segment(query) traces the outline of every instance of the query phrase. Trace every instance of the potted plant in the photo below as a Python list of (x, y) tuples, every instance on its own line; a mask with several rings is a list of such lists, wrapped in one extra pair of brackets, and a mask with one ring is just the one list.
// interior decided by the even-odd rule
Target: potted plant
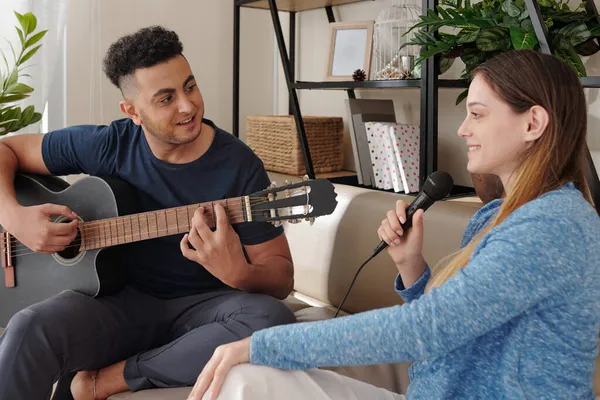
[[(406, 44), (424, 46), (415, 63), (436, 55), (450, 59), (459, 57), (466, 64), (461, 78), (470, 81), (474, 67), (500, 53), (515, 49), (539, 49), (539, 44), (524, 0), (486, 0), (473, 4), (467, 0), (443, 0), (437, 8), (437, 13), (431, 9), (406, 33), (418, 28), (412, 40)], [(600, 35), (600, 25), (596, 16), (588, 14), (584, 9), (585, 3), (581, 3), (575, 10), (571, 10), (565, 0), (537, 0), (540, 9), (541, 21), (547, 27), (549, 44), (554, 50), (556, 56), (571, 66), (581, 78), (587, 73), (580, 57), (595, 54), (600, 48), (596, 40)], [(467, 95), (468, 88), (457, 97), (456, 104), (460, 103)], [(451, 28), (452, 32), (441, 32), (441, 28)]]
[(13, 59), (12, 68), (5, 54), (0, 51), (5, 66), (0, 66), (0, 136), (13, 132), (41, 120), (42, 115), (34, 110), (34, 106), (29, 106), (22, 110), (20, 106), (13, 104), (29, 97), (35, 89), (19, 81), (21, 77), (30, 75), (23, 74), (24, 65), (40, 48), (42, 44), (37, 44), (48, 31), (43, 30), (36, 33), (37, 21), (36, 17), (30, 12), (22, 15), (16, 12), (14, 13), (20, 25), (15, 27), (19, 37), (20, 45), (15, 48), (9, 41)]

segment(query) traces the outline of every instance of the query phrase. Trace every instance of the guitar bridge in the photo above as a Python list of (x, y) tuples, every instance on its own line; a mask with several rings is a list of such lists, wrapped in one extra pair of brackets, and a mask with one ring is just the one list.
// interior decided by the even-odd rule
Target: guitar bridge
[(5, 285), (7, 288), (11, 288), (15, 287), (15, 277), (14, 266), (12, 263), (13, 256), (12, 253), (12, 239), (11, 235), (2, 228), (1, 231), (0, 247), (1, 253), (0, 261), (1, 261), (4, 272)]

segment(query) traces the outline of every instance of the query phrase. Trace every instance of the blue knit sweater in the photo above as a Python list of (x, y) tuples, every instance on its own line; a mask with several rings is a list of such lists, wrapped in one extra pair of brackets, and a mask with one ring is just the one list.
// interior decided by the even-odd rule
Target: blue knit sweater
[[(405, 301), (405, 305), (375, 310), (332, 320), (275, 327), (254, 333), (251, 340), (251, 363), (287, 369), (307, 369), (315, 367), (374, 364), (414, 361), (407, 399), (593, 399), (592, 381), (600, 324), (600, 218), (571, 183), (521, 207), (486, 235), (477, 246), (468, 265), (443, 285), (427, 294), (422, 294), (430, 275), (429, 268), (412, 287), (405, 289), (398, 277), (395, 283), (396, 289)], [(481, 208), (470, 221), (463, 239), (463, 246), (497, 214), (501, 201), (494, 201)]]

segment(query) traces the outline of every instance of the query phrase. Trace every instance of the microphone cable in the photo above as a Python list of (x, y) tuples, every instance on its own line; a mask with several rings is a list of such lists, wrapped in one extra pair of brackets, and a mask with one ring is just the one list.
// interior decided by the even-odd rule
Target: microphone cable
[(360, 266), (355, 274), (353, 279), (346, 292), (333, 318), (337, 318), (338, 315), (351, 290), (360, 272), (363, 268), (369, 262), (377, 255), (378, 255), (379, 251), (376, 249), (368, 259)]

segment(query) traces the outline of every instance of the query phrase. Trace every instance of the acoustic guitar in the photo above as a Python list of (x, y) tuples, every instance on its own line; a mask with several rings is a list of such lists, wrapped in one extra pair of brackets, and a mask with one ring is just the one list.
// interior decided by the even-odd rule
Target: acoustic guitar
[[(73, 290), (94, 297), (113, 293), (123, 287), (125, 280), (124, 268), (119, 268), (120, 251), (126, 250), (129, 243), (189, 232), (191, 220), (196, 209), (201, 206), (205, 207), (205, 216), (209, 226), (215, 227), (214, 204), (224, 205), (231, 225), (255, 221), (268, 222), (278, 226), (286, 221), (292, 223), (303, 221), (313, 222), (315, 217), (331, 214), (337, 206), (336, 194), (333, 185), (325, 179), (304, 180), (300, 182), (278, 187), (273, 184), (264, 190), (246, 196), (140, 213), (137, 208), (139, 192), (122, 180), (96, 177), (85, 177), (70, 185), (60, 178), (19, 174), (15, 177), (15, 188), (18, 202), (25, 207), (49, 203), (65, 205), (76, 213), (80, 219), (78, 233), (73, 242), (62, 251), (51, 255), (33, 252), (0, 226), (0, 260), (4, 275), (4, 284), (0, 283), (0, 325), (5, 327), (11, 317), (20, 310), (66, 290)], [(53, 222), (69, 222), (64, 217), (58, 216)]]

